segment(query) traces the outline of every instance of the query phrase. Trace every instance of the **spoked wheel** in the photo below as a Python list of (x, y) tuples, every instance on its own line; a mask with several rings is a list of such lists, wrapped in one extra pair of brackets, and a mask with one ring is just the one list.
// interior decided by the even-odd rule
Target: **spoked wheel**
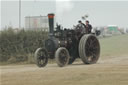
[(93, 64), (97, 62), (99, 58), (100, 54), (100, 45), (98, 39), (96, 38), (97, 37), (91, 34), (87, 34), (89, 35), (84, 35), (81, 39), (79, 45), (79, 53), (80, 57), (85, 64)]
[(69, 53), (67, 49), (63, 47), (59, 47), (61, 48), (58, 48), (55, 54), (55, 58), (57, 63), (59, 67), (63, 67), (67, 65), (69, 61)]
[(47, 51), (43, 48), (38, 48), (35, 53), (35, 61), (38, 67), (45, 67), (47, 65), (48, 61), (48, 56)]

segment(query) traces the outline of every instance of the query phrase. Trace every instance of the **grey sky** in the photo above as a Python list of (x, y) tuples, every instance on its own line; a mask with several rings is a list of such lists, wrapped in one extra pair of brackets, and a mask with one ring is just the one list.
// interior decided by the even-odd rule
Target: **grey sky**
[[(61, 24), (65, 27), (71, 27), (76, 24), (77, 24), (77, 21), (81, 19), (81, 16), (85, 15), (83, 14), (88, 14), (89, 16), (89, 18), (88, 19), (93, 26), (102, 26), (113, 25), (117, 25), (120, 27), (128, 27), (128, 1), (74, 1), (70, 0), (70, 3), (65, 1), (66, 2), (59, 2), (61, 5), (58, 6), (58, 3), (55, 2), (55, 0), (49, 1), (44, 1), (32, 0), (30, 1), (22, 1), (22, 7), (21, 20), (22, 18), (21, 26), (24, 27), (24, 17), (27, 16), (35, 16), (46, 15), (49, 13), (55, 13), (57, 18), (56, 21)], [(18, 24), (19, 16), (19, 5), (18, 1), (2, 1), (1, 4), (1, 26), (2, 28), (6, 26), (11, 25), (14, 27), (18, 27), (19, 23)], [(59, 13), (60, 12), (62, 13)]]

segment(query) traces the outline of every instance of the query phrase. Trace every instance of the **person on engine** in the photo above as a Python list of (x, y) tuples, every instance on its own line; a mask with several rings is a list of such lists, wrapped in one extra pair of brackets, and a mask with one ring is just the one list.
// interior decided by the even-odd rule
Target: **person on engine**
[(92, 29), (91, 23), (90, 25), (88, 20), (86, 21), (85, 30), (86, 34), (90, 34)]
[(85, 24), (81, 22), (83, 21), (79, 20), (78, 23), (79, 24), (75, 27), (80, 31), (78, 32), (85, 33)]

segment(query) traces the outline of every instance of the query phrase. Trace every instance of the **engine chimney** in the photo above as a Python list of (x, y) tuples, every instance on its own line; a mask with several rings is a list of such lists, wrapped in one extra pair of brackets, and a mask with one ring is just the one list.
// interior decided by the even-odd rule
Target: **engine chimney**
[(54, 34), (54, 14), (48, 14), (49, 27), (49, 35), (51, 38)]

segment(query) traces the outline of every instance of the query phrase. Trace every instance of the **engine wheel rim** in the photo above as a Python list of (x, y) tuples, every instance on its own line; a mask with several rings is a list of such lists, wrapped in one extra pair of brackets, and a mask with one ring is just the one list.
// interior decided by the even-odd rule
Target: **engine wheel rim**
[(60, 51), (59, 56), (59, 61), (64, 65), (67, 61), (68, 57), (67, 59), (68, 53), (67, 55), (66, 49), (65, 51), (64, 49)]
[(38, 64), (42, 66), (43, 64), (44, 66), (44, 64), (47, 60), (46, 56), (47, 58), (47, 56), (45, 51), (43, 50), (39, 50), (37, 54), (37, 58)]
[(96, 40), (98, 39), (93, 36), (92, 36), (88, 37), (88, 38), (85, 45), (85, 52), (88, 62), (92, 62), (96, 61), (98, 57), (96, 56), (99, 56), (100, 51), (99, 42), (100, 41)]

